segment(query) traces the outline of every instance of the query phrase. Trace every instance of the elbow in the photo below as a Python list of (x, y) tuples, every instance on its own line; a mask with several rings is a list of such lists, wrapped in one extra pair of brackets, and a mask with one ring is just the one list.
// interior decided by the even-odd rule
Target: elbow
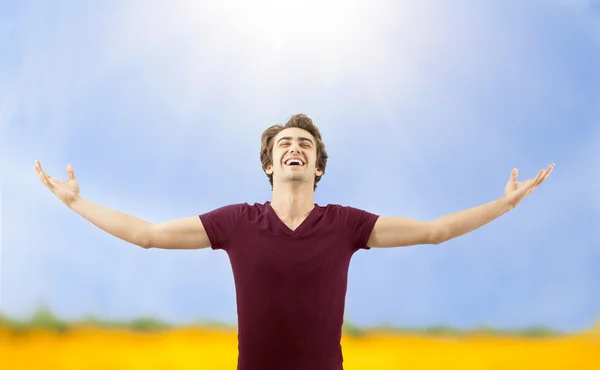
[(450, 230), (445, 226), (440, 224), (434, 223), (432, 228), (431, 237), (431, 244), (436, 245), (442, 244), (450, 239)]
[(151, 226), (146, 229), (137, 239), (139, 241), (135, 244), (144, 249), (149, 249), (153, 248), (155, 239), (153, 236), (154, 232), (154, 228), (152, 224)]
[(138, 246), (144, 249), (149, 249), (153, 248), (151, 242), (147, 241), (144, 240), (144, 241), (137, 243)]
[(440, 238), (436, 238), (432, 240), (429, 244), (436, 245), (442, 244), (445, 240), (444, 240)]

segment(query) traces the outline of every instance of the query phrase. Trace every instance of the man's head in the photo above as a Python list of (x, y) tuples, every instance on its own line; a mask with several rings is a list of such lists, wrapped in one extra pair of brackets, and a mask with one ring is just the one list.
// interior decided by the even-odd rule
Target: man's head
[(285, 125), (274, 125), (265, 130), (262, 135), (260, 156), (263, 168), (273, 188), (274, 178), (278, 181), (314, 181), (314, 190), (325, 171), (328, 156), (318, 128), (313, 123), (311, 119), (303, 114), (296, 114), (291, 117)]

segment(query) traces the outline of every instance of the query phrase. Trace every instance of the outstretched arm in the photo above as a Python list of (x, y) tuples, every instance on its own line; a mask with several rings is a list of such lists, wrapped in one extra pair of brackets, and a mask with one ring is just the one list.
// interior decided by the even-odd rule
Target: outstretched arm
[(197, 216), (192, 216), (161, 223), (153, 224), (131, 215), (99, 205), (83, 198), (79, 197), (70, 208), (97, 227), (120, 239), (144, 248), (173, 249), (200, 249), (209, 247), (209, 241), (202, 224)]
[(490, 222), (511, 210), (515, 207), (544, 181), (552, 171), (555, 164), (551, 164), (548, 168), (539, 172), (536, 178), (517, 183), (516, 178), (518, 173), (517, 169), (513, 169), (506, 187), (504, 196), (496, 200), (486, 204), (447, 215), (431, 221), (420, 221), (398, 217), (380, 217), (375, 225), (368, 242), (369, 247), (376, 248), (397, 247), (424, 244), (439, 244), (470, 232)]
[(203, 225), (197, 216), (193, 216), (158, 224), (153, 224), (131, 215), (107, 208), (83, 198), (79, 195), (79, 186), (71, 165), (67, 166), (68, 180), (64, 181), (47, 175), (43, 170), (40, 163), (36, 161), (34, 168), (41, 182), (64, 203), (71, 209), (102, 230), (118, 238), (138, 246), (145, 248), (176, 249), (198, 249), (210, 247), (209, 241)]

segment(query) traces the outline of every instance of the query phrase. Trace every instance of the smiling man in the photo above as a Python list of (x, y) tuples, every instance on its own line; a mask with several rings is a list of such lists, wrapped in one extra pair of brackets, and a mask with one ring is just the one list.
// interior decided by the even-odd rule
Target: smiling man
[(238, 370), (341, 370), (343, 366), (341, 340), (348, 271), (352, 254), (361, 249), (395, 247), (426, 244), (439, 244), (481, 227), (512, 209), (546, 179), (553, 169), (554, 163), (526, 182), (516, 182), (517, 170), (513, 168), (503, 195), (493, 202), (455, 213), (430, 221), (419, 221), (395, 216), (381, 216), (356, 208), (334, 204), (319, 205), (314, 202), (314, 193), (325, 172), (328, 156), (319, 130), (305, 114), (296, 114), (284, 125), (274, 125), (262, 133), (260, 159), (272, 188), (272, 200), (264, 203), (228, 205), (203, 214), (159, 224), (151, 224), (135, 217), (103, 207), (81, 197), (72, 166), (67, 166), (68, 181), (48, 177), (38, 161), (34, 167), (41, 181), (67, 206), (101, 229), (121, 239), (144, 248), (181, 249), (211, 248), (224, 250), (229, 255), (235, 282), (238, 309)]

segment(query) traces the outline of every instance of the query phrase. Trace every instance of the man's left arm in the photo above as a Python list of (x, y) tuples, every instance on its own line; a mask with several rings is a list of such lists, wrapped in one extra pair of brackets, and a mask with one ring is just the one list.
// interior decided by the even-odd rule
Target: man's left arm
[(488, 223), (513, 209), (545, 180), (552, 171), (555, 164), (551, 164), (548, 168), (539, 172), (536, 178), (521, 182), (516, 182), (517, 169), (513, 169), (505, 189), (505, 194), (500, 198), (489, 203), (447, 215), (431, 221), (419, 221), (406, 218), (383, 216), (378, 219), (369, 238), (367, 245), (372, 248), (398, 247), (425, 244), (439, 244), (470, 232)]

